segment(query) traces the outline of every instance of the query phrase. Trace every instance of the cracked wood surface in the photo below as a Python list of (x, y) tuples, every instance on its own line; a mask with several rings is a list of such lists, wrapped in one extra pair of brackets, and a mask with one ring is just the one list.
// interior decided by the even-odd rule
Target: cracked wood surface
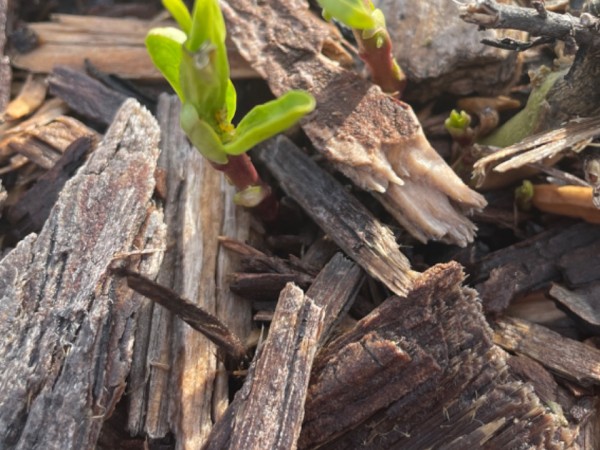
[(483, 316), (480, 303), (474, 290), (462, 286), (464, 275), (457, 262), (434, 266), (416, 280), (413, 290), (405, 297), (391, 297), (358, 323), (354, 328), (337, 338), (320, 351), (314, 363), (305, 408), (305, 418), (298, 448), (348, 449), (355, 448), (379, 450), (429, 448), (459, 449), (472, 448), (518, 448), (525, 443), (545, 448), (559, 448), (573, 443), (576, 431), (563, 425), (561, 417), (546, 409), (530, 385), (519, 380), (512, 375), (507, 364), (508, 355), (492, 343), (492, 332)]
[[(251, 304), (229, 292), (228, 274), (235, 272), (236, 256), (219, 247), (219, 236), (223, 235), (246, 242), (249, 235), (249, 213), (233, 203), (234, 190), (219, 172), (215, 171), (188, 142), (179, 125), (180, 102), (176, 97), (164, 95), (160, 98), (157, 114), (161, 130), (161, 156), (159, 160), (159, 171), (165, 183), (165, 221), (167, 225), (167, 250), (156, 282), (174, 290), (179, 294), (222, 320), (243, 340), (249, 335), (251, 324)], [(215, 345), (202, 335), (161, 307), (153, 304), (148, 299), (140, 313), (140, 323), (136, 337), (134, 361), (130, 378), (129, 431), (135, 434), (147, 434), (152, 438), (161, 438), (173, 432), (179, 449), (197, 449), (204, 443), (216, 419), (222, 415), (228, 404), (228, 374), (218, 359)]]
[[(3, 400), (0, 406), (0, 447), (22, 449), (93, 448), (105, 416), (109, 415), (124, 391), (132, 355), (132, 346), (136, 320), (134, 316), (141, 298), (108, 274), (108, 268), (114, 258), (132, 251), (164, 247), (164, 227), (161, 213), (151, 202), (155, 185), (154, 174), (158, 153), (159, 130), (154, 118), (134, 100), (124, 104), (104, 138), (83, 168), (67, 183), (39, 235), (30, 234), (0, 262), (0, 332), (3, 337), (0, 358), (3, 362), (0, 372)], [(161, 257), (160, 251), (143, 257), (139, 270), (152, 276), (157, 272)]]
[(429, 144), (411, 107), (382, 93), (379, 88), (320, 53), (329, 36), (329, 26), (308, 12), (306, 2), (299, 0), (269, 0), (258, 3), (247, 0), (229, 0), (221, 3), (231, 38), (241, 54), (259, 74), (265, 78), (277, 96), (291, 89), (305, 89), (313, 94), (317, 101), (317, 110), (303, 122), (303, 128), (316, 148), (342, 172), (360, 187), (377, 193), (377, 197), (400, 224), (420, 241), (439, 240), (464, 246), (472, 240), (476, 227), (463, 214), (466, 210), (483, 208), (486, 203), (483, 197), (468, 188), (456, 175)]
[(304, 414), (304, 401), (313, 360), (316, 352), (323, 319), (323, 310), (297, 287), (290, 283), (282, 290), (268, 336), (264, 344), (260, 347), (250, 368), (242, 389), (237, 392), (234, 400), (220, 422), (216, 425), (204, 450), (233, 449), (270, 449), (285, 450), (295, 448)]
[(278, 180), (282, 187), (332, 239), (340, 248), (369, 274), (386, 285), (391, 291), (403, 296), (408, 292), (417, 273), (411, 270), (409, 261), (399, 249), (391, 230), (382, 224), (355, 198), (346, 191), (342, 185), (320, 167), (283, 135), (261, 148), (259, 156)]
[[(219, 422), (215, 426), (204, 450), (231, 448), (277, 448), (284, 449), (295, 448), (304, 414), (303, 406), (313, 358), (319, 344), (326, 340), (337, 320), (352, 303), (363, 280), (363, 274), (359, 267), (338, 252), (321, 270), (306, 295), (290, 282), (281, 293), (266, 343), (256, 356), (243, 387)], [(252, 430), (244, 421), (251, 423), (263, 422), (261, 426)], [(284, 419), (288, 425), (286, 430), (281, 424)], [(267, 445), (265, 439), (271, 439), (271, 445)], [(282, 389), (273, 389), (278, 383)], [(280, 415), (274, 414), (277, 409)]]

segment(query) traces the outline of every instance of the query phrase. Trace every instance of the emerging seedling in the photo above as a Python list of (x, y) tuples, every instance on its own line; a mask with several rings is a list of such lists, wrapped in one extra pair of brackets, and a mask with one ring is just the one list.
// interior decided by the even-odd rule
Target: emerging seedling
[(392, 42), (386, 27), (384, 13), (379, 9), (375, 8), (371, 0), (317, 0), (323, 10), (323, 17), (328, 20), (334, 18), (345, 25), (352, 29), (359, 46), (359, 55), (369, 68), (373, 82), (380, 86), (383, 91), (392, 95), (400, 97), (406, 85), (406, 77), (397, 63), (392, 52)]
[(315, 107), (315, 99), (305, 91), (291, 91), (277, 99), (255, 107), (235, 127), (232, 122), (236, 109), (236, 91), (229, 77), (229, 67), (225, 43), (226, 32), (225, 25), (217, 0), (197, 0), (191, 14), (182, 0), (163, 0), (163, 4), (182, 29), (168, 27), (151, 29), (146, 39), (146, 46), (154, 63), (178, 95), (182, 103), (180, 121), (183, 129), (191, 142), (206, 159), (218, 170), (223, 172), (238, 191), (235, 198), (236, 203), (248, 207), (257, 207), (265, 220), (273, 219), (276, 214), (276, 203), (269, 188), (260, 178), (246, 153), (257, 144), (289, 128)]

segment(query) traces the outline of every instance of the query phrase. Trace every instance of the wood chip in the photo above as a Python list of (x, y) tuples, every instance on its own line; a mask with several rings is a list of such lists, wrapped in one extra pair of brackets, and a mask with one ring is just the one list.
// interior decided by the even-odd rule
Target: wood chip
[[(1, 279), (0, 330), (5, 344), (0, 347), (0, 382), (3, 387), (3, 400), (0, 406), (0, 448), (94, 448), (104, 418), (109, 416), (125, 389), (130, 364), (136, 313), (140, 302), (122, 283), (109, 275), (106, 270), (116, 253), (129, 251), (136, 245), (152, 247), (164, 245), (164, 230), (161, 213), (152, 206), (159, 133), (155, 119), (134, 101), (129, 101), (120, 110), (98, 149), (63, 191), (40, 235), (31, 234), (0, 262)], [(138, 270), (151, 276), (159, 269), (160, 253), (145, 258)]]
[(331, 238), (343, 250), (368, 273), (385, 284), (390, 290), (401, 295), (407, 293), (416, 274), (410, 268), (410, 263), (400, 251), (390, 230), (373, 217), (363, 205), (346, 191), (344, 187), (322, 169), (287, 138), (281, 136), (263, 147), (259, 156), (278, 180), (283, 188)]
[(47, 89), (47, 85), (45, 77), (35, 76), (29, 74), (17, 97), (8, 104), (2, 115), (4, 120), (14, 120), (22, 118), (31, 114), (41, 106), (46, 96)]
[(540, 363), (545, 367), (565, 378), (576, 382), (584, 386), (596, 385), (600, 384), (600, 350), (563, 336), (540, 325), (513, 318), (505, 317), (497, 319), (494, 323), (494, 341), (506, 350), (527, 356)]
[[(157, 282), (168, 287), (221, 320), (245, 343), (252, 323), (251, 303), (236, 296), (229, 291), (228, 275), (238, 269), (236, 256), (219, 247), (218, 236), (225, 235), (244, 242), (249, 236), (249, 214), (233, 204), (234, 190), (189, 143), (179, 125), (180, 102), (176, 97), (163, 95), (160, 99), (157, 114), (162, 132), (159, 165), (166, 181), (165, 217), (169, 243)], [(228, 373), (218, 360), (215, 345), (164, 309), (147, 301), (141, 310), (134, 351), (134, 360), (130, 377), (130, 388), (128, 427), (130, 433), (159, 438), (172, 434), (182, 448), (199, 448), (206, 440), (215, 420), (221, 416), (228, 404)]]
[[(477, 263), (476, 267), (472, 274), (472, 281), (480, 294), (486, 310), (498, 312), (506, 308), (512, 299), (521, 294), (546, 286), (552, 281), (560, 280), (565, 267), (569, 267), (569, 272), (576, 276), (578, 271), (589, 274), (595, 270), (593, 265), (588, 264), (584, 259), (579, 259), (579, 265), (565, 265), (560, 263), (560, 257), (564, 258), (579, 251), (585, 251), (588, 247), (595, 248), (600, 240), (600, 227), (581, 223), (568, 228), (545, 232), (517, 244), (492, 253)], [(584, 278), (589, 280), (589, 275)]]
[(49, 170), (57, 164), (63, 154), (70, 145), (80, 138), (98, 139), (98, 134), (78, 120), (68, 116), (59, 116), (45, 123), (45, 118), (41, 117), (40, 125), (34, 125), (26, 128), (20, 132), (11, 131), (10, 135), (0, 143), (0, 152), (7, 154), (17, 153), (27, 157), (30, 161), (43, 168)]
[(90, 77), (84, 73), (67, 67), (56, 66), (48, 80), (49, 84), (50, 93), (62, 99), (77, 113), (105, 125), (111, 122), (116, 112), (122, 104), (127, 98), (122, 94), (108, 88), (96, 80)]
[(491, 170), (501, 173), (520, 168), (529, 164), (551, 160), (568, 151), (582, 151), (591, 140), (600, 134), (600, 116), (592, 118), (574, 119), (562, 127), (530, 136), (516, 144), (495, 152), (477, 161), (474, 166), (475, 177), (481, 182)]
[(323, 312), (312, 300), (293, 284), (289, 284), (281, 293), (270, 330), (269, 335), (257, 354), (242, 389), (237, 393), (233, 402), (220, 423), (215, 426), (205, 450), (228, 449), (252, 449), (264, 448), (285, 450), (295, 448), (304, 415), (304, 402), (313, 360), (316, 353)]
[(305, 408), (305, 419), (299, 443), (299, 449), (319, 448), (334, 449), (364, 448), (376, 450), (406, 448), (511, 448), (539, 443), (544, 448), (573, 442), (575, 434), (564, 425), (562, 417), (549, 411), (543, 406), (531, 387), (511, 375), (507, 363), (508, 355), (492, 343), (492, 333), (483, 315), (475, 291), (461, 286), (464, 275), (458, 263), (436, 265), (417, 279), (413, 290), (405, 297), (391, 297), (349, 331), (336, 339), (320, 351), (314, 365)]
[(558, 284), (553, 284), (549, 292), (550, 296), (579, 317), (588, 323), (595, 326), (600, 326), (600, 306), (597, 301), (600, 297), (600, 282), (594, 282), (577, 289), (568, 289)]
[(378, 198), (395, 219), (420, 241), (439, 240), (464, 246), (474, 238), (475, 226), (462, 214), (471, 209), (482, 209), (486, 203), (483, 197), (468, 188), (449, 167), (428, 142), (416, 117), (410, 106), (382, 93), (378, 87), (321, 54), (324, 41), (330, 38), (329, 27), (307, 10), (308, 4), (302, 0), (268, 0), (258, 4), (250, 0), (229, 0), (221, 3), (231, 38), (244, 58), (265, 78), (277, 96), (291, 89), (304, 89), (316, 96), (317, 110), (305, 120), (302, 126), (315, 147), (320, 152), (359, 187), (378, 193)]
[[(16, 67), (36, 73), (50, 73), (56, 65), (68, 66), (73, 69), (84, 70), (84, 60), (89, 61), (100, 70), (126, 78), (150, 80), (163, 80), (162, 76), (150, 60), (144, 42), (146, 35), (151, 28), (165, 26), (175, 26), (174, 22), (159, 22), (127, 18), (116, 18), (54, 14), (51, 22), (29, 23), (28, 27), (39, 36), (40, 46), (28, 53), (12, 55), (12, 62)], [(229, 59), (233, 78), (245, 78), (256, 77), (256, 73), (232, 50)]]

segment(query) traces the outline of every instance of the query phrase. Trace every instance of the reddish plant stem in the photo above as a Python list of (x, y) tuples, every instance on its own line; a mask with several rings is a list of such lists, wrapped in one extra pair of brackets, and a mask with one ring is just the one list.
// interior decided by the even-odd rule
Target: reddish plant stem
[(363, 30), (353, 30), (354, 34), (359, 46), (359, 55), (364, 62), (368, 65), (373, 82), (381, 87), (383, 91), (396, 97), (400, 98), (406, 85), (406, 77), (394, 58), (392, 51), (392, 43), (387, 30), (378, 32), (379, 35), (383, 34), (384, 39), (381, 46), (377, 48), (377, 35), (370, 38), (362, 38)]
[(217, 170), (223, 172), (231, 184), (233, 184), (238, 192), (253, 187), (260, 187), (263, 194), (263, 199), (257, 206), (250, 208), (255, 213), (266, 222), (274, 221), (277, 217), (278, 213), (278, 202), (273, 194), (271, 189), (260, 177), (248, 154), (243, 154), (236, 156), (229, 156), (227, 164), (210, 163)]

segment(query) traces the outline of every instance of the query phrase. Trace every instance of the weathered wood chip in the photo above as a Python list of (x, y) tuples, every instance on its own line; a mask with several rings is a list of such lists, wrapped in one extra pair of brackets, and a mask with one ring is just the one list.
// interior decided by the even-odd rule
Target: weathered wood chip
[[(598, 259), (598, 250), (593, 251), (600, 243), (600, 227), (591, 224), (581, 223), (567, 228), (545, 232), (510, 247), (491, 253), (477, 263), (473, 268), (471, 281), (479, 292), (486, 310), (498, 312), (506, 308), (514, 297), (548, 285), (553, 281), (558, 281), (565, 277), (571, 282), (578, 280), (586, 283), (594, 280), (597, 264), (589, 264), (586, 255), (594, 261)], [(574, 260), (577, 264), (570, 264)]]
[(339, 182), (327, 173), (283, 135), (268, 143), (260, 150), (260, 157), (278, 180), (283, 188), (331, 238), (343, 250), (369, 274), (382, 282), (391, 290), (401, 296), (409, 291), (416, 273), (411, 270), (409, 261), (399, 249), (391, 230), (383, 225), (355, 198), (350, 195)]
[(63, 66), (58, 66), (53, 69), (52, 75), (48, 79), (49, 85), (50, 93), (62, 99), (76, 112), (103, 125), (110, 124), (116, 112), (122, 104), (128, 98), (122, 94), (108, 88), (101, 83), (82, 72)]
[(355, 73), (345, 69), (322, 54), (323, 43), (329, 38), (329, 26), (307, 10), (307, 3), (302, 0), (269, 0), (258, 3), (248, 0), (229, 0), (221, 3), (229, 27), (231, 39), (256, 71), (267, 80), (273, 92), (278, 96), (291, 89), (304, 89), (312, 93), (317, 101), (317, 110), (303, 122), (303, 128), (316, 148), (342, 172), (360, 187), (378, 193), (377, 197), (400, 224), (419, 240), (439, 240), (464, 246), (473, 239), (475, 227), (463, 214), (466, 210), (483, 208), (486, 203), (483, 197), (468, 188), (449, 167), (428, 142), (418, 121), (410, 106), (382, 93), (380, 89)]
[(580, 384), (586, 386), (600, 384), (600, 350), (580, 342), (565, 337), (540, 325), (518, 319), (508, 317), (504, 317), (496, 320), (493, 324), (495, 328), (494, 341), (499, 345), (509, 351), (527, 356), (540, 363), (548, 369), (569, 380), (575, 381)]
[[(159, 159), (159, 171), (167, 186), (162, 189), (165, 196), (165, 219), (168, 245), (157, 281), (221, 320), (245, 343), (252, 325), (251, 304), (229, 292), (228, 275), (237, 270), (235, 255), (220, 248), (218, 237), (224, 235), (242, 241), (248, 240), (249, 231), (249, 214), (242, 208), (237, 208), (233, 202), (234, 189), (189, 143), (179, 124), (180, 101), (177, 97), (162, 95), (159, 102), (157, 114), (161, 130), (161, 155)], [(182, 448), (199, 448), (204, 443), (215, 421), (221, 416), (229, 401), (228, 372), (218, 360), (216, 346), (205, 337), (161, 307), (146, 301), (141, 309), (134, 350), (134, 360), (130, 377), (128, 429), (131, 434), (162, 438), (171, 433)]]
[(413, 290), (405, 297), (391, 297), (358, 323), (355, 328), (340, 336), (320, 351), (315, 361), (305, 407), (306, 413), (299, 445), (301, 449), (318, 448), (339, 450), (353, 448), (380, 449), (447, 448), (451, 449), (480, 448), (515, 448), (519, 446), (540, 444), (542, 448), (572, 444), (576, 433), (565, 426), (563, 417), (546, 409), (530, 386), (511, 374), (507, 363), (508, 355), (492, 343), (492, 333), (482, 313), (481, 306), (473, 290), (462, 286), (463, 272), (457, 263), (435, 265), (417, 279)]
[(258, 352), (243, 386), (221, 421), (215, 427), (204, 450), (229, 449), (253, 449), (263, 448), (284, 450), (295, 448), (304, 414), (304, 402), (313, 360), (316, 353), (323, 317), (323, 310), (298, 288), (292, 284), (288, 284), (280, 296), (268, 337)]
[[(84, 60), (88, 60), (102, 71), (126, 78), (150, 80), (163, 80), (162, 76), (153, 64), (147, 52), (144, 42), (146, 35), (151, 28), (165, 26), (176, 26), (172, 21), (160, 22), (128, 18), (113, 18), (87, 15), (83, 16), (60, 14), (54, 14), (51, 22), (30, 23), (26, 25), (38, 36), (40, 43), (38, 47), (27, 53), (12, 55), (12, 62), (16, 67), (36, 73), (50, 73), (56, 65), (68, 66), (73, 69), (84, 70)], [(248, 78), (257, 76), (239, 56), (235, 51), (229, 51), (229, 58), (233, 78)]]
[[(141, 298), (132, 298), (131, 291), (108, 274), (108, 268), (115, 254), (139, 248), (164, 246), (164, 229), (161, 212), (152, 207), (159, 134), (155, 119), (134, 100), (124, 104), (96, 152), (66, 185), (39, 235), (30, 234), (0, 262), (0, 331), (4, 343), (0, 348), (0, 383), (3, 387), (3, 400), (0, 404), (0, 447), (22, 449), (39, 447), (50, 449), (94, 447), (104, 417), (109, 415), (124, 391), (131, 360), (135, 317)], [(155, 275), (160, 261), (160, 252), (145, 257), (139, 271)]]

